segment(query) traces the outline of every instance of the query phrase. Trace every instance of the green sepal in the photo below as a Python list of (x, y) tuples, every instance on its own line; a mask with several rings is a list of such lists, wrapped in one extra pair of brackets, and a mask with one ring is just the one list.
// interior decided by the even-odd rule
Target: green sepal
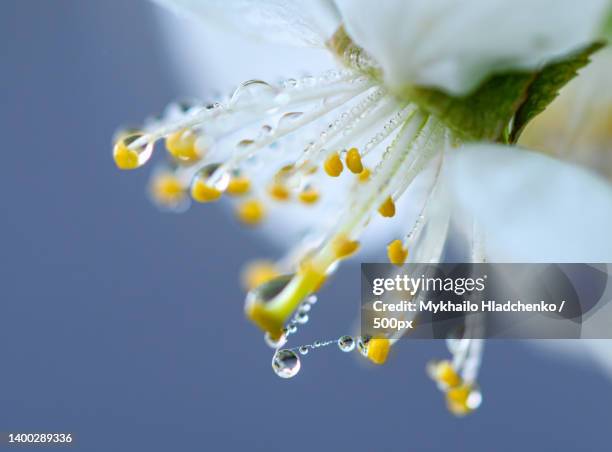
[(588, 46), (562, 59), (547, 65), (541, 70), (532, 72), (514, 71), (492, 76), (471, 93), (465, 96), (452, 96), (438, 89), (419, 87), (410, 87), (405, 89), (400, 96), (411, 100), (428, 112), (436, 116), (465, 140), (479, 140), (515, 143), (527, 124), (553, 101), (561, 88), (576, 76), (578, 70), (588, 64), (590, 56), (604, 45), (599, 42)]

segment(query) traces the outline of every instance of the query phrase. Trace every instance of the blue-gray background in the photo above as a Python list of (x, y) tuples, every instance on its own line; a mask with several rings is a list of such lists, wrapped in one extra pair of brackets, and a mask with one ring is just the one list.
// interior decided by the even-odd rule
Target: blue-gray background
[[(73, 431), (77, 437), (76, 451), (295, 450), (370, 450), (535, 451), (610, 450), (610, 410), (612, 399), (609, 382), (594, 370), (550, 358), (519, 343), (488, 343), (481, 381), (485, 399), (481, 410), (466, 419), (455, 419), (446, 412), (441, 395), (423, 373), (428, 358), (445, 356), (443, 343), (402, 343), (386, 366), (373, 369), (331, 349), (307, 355), (299, 377), (287, 381), (276, 378), (270, 368), (270, 351), (242, 316), (243, 296), (235, 278), (242, 261), (270, 252), (257, 236), (243, 232), (221, 208), (197, 208), (183, 215), (162, 215), (144, 199), (146, 170), (128, 174), (115, 170), (110, 155), (110, 137), (118, 124), (137, 122), (179, 94), (161, 51), (152, 12), (145, 0), (3, 0), (0, 5), (0, 118), (2, 154), (0, 177), (0, 431)], [(358, 311), (358, 268), (344, 269), (325, 293), (304, 340), (331, 337), (350, 330)]]

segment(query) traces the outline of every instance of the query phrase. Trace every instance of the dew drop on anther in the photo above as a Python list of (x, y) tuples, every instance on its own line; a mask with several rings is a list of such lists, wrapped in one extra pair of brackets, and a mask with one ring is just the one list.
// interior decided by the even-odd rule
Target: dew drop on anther
[(353, 338), (353, 337), (345, 335), (345, 336), (340, 337), (337, 342), (339, 349), (344, 352), (350, 352), (354, 350), (355, 346), (355, 342)]
[(288, 349), (282, 349), (275, 353), (272, 360), (272, 367), (277, 376), (284, 378), (292, 378), (299, 372), (301, 365), (299, 357), (296, 353)]
[(287, 338), (285, 334), (282, 334), (279, 339), (275, 340), (272, 338), (268, 332), (266, 332), (264, 336), (265, 341), (268, 346), (274, 349), (277, 349), (283, 346), (287, 343)]
[(359, 350), (362, 355), (367, 356), (368, 352), (368, 345), (372, 337), (368, 336), (361, 336), (358, 341), (357, 346)]

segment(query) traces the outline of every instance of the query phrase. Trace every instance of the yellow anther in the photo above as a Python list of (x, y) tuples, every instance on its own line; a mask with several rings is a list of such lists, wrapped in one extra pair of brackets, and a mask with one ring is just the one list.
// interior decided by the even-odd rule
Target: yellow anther
[(275, 278), (281, 274), (273, 262), (265, 260), (260, 260), (249, 263), (243, 271), (242, 276), (242, 283), (246, 290), (251, 290)]
[(378, 210), (380, 214), (384, 217), (392, 217), (395, 215), (396, 211), (395, 203), (394, 203), (393, 199), (389, 196), (379, 208)]
[(309, 188), (299, 193), (299, 200), (305, 204), (312, 204), (316, 203), (319, 199), (320, 196), (318, 191), (313, 188)]
[(198, 202), (203, 203), (212, 202), (218, 200), (221, 196), (222, 192), (219, 190), (206, 184), (203, 180), (195, 180), (191, 187), (191, 195), (194, 200)]
[(246, 177), (242, 176), (238, 176), (231, 179), (225, 192), (233, 196), (240, 196), (247, 193), (250, 189), (250, 180)]
[(376, 364), (381, 365), (385, 363), (389, 353), (391, 345), (389, 339), (383, 338), (373, 338), (369, 340), (367, 347), (367, 356), (369, 360)]
[(462, 383), (462, 379), (457, 373), (451, 362), (447, 360), (443, 360), (435, 364), (433, 376), (438, 383), (440, 383), (449, 388), (453, 388), (457, 387)]
[(343, 164), (338, 153), (334, 152), (325, 160), (324, 165), (324, 169), (327, 174), (332, 177), (338, 177), (342, 173), (343, 169)]
[[(278, 339), (282, 333), (283, 326), (300, 303), (308, 296), (318, 290), (325, 280), (325, 270), (317, 265), (309, 259), (302, 261), (296, 274), (292, 276), (283, 289), (272, 298), (267, 300), (251, 299), (247, 298), (247, 302), (245, 309), (247, 316), (257, 325), (262, 329), (270, 334), (272, 339)], [(269, 284), (274, 283), (271, 280)]]
[(346, 154), (346, 166), (352, 173), (359, 174), (363, 171), (363, 163), (361, 163), (361, 156), (356, 148), (350, 148)]
[(326, 280), (326, 274), (325, 269), (323, 269), (314, 264), (310, 259), (305, 259), (299, 264), (298, 274), (304, 278), (304, 280), (309, 282), (312, 286), (312, 292), (317, 292), (322, 287)]
[(284, 316), (270, 310), (263, 304), (255, 302), (247, 305), (245, 309), (245, 312), (248, 318), (260, 328), (269, 334), (270, 338), (275, 341), (279, 339), (283, 334), (283, 329), (285, 320)]
[(400, 266), (404, 264), (408, 256), (408, 250), (403, 245), (401, 240), (395, 240), (387, 246), (387, 252), (388, 258), (391, 263), (395, 265)]
[(170, 173), (160, 173), (154, 177), (150, 187), (151, 194), (156, 201), (161, 204), (170, 206), (175, 205), (181, 201), (182, 201), (185, 195), (185, 188), (177, 177)]
[(129, 149), (124, 138), (120, 138), (115, 144), (113, 150), (113, 155), (115, 163), (117, 167), (123, 170), (129, 170), (138, 168), (140, 166), (138, 152), (134, 150)]
[(370, 178), (371, 173), (369, 169), (365, 168), (364, 168), (362, 172), (358, 174), (358, 179), (360, 183), (364, 183), (367, 182)]
[(350, 256), (358, 250), (360, 242), (348, 239), (346, 236), (342, 235), (335, 238), (332, 242), (332, 248), (337, 259), (342, 259)]
[(450, 412), (458, 416), (462, 416), (468, 414), (474, 410), (474, 407), (470, 407), (469, 398), (473, 388), (470, 385), (465, 384), (449, 389), (446, 393), (447, 406)]
[(186, 162), (193, 162), (200, 159), (201, 155), (196, 146), (196, 142), (197, 136), (192, 132), (184, 129), (171, 134), (166, 139), (166, 147), (169, 153), (179, 160)]
[(265, 216), (265, 209), (262, 203), (258, 200), (254, 199), (250, 199), (240, 204), (237, 209), (237, 215), (240, 220), (247, 225), (253, 226), (258, 224), (262, 221)]
[(346, 164), (350, 171), (356, 174), (361, 174), (364, 169), (359, 151), (355, 148), (351, 148), (347, 153), (346, 158)]
[(290, 193), (286, 186), (278, 182), (276, 182), (269, 186), (269, 193), (272, 198), (278, 201), (287, 201), (290, 197)]

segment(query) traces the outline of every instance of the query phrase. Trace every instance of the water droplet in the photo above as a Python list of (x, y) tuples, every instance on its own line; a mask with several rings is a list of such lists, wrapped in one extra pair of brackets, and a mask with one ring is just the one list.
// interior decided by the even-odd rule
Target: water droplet
[(273, 349), (277, 349), (284, 346), (287, 342), (287, 338), (285, 334), (281, 335), (279, 339), (278, 340), (274, 340), (267, 331), (264, 336), (264, 339), (267, 345)]
[(299, 352), (301, 355), (305, 355), (308, 354), (309, 350), (309, 347), (305, 345), (299, 347)]
[(113, 154), (116, 164), (123, 169), (133, 169), (144, 165), (150, 158), (153, 152), (154, 142), (147, 137), (143, 133), (130, 130), (125, 132), (120, 132), (113, 150)]
[(339, 347), (341, 351), (346, 352), (350, 352), (354, 350), (355, 346), (355, 342), (353, 338), (353, 337), (345, 335), (345, 336), (340, 337), (337, 342)]
[(474, 388), (470, 393), (467, 399), (466, 404), (470, 409), (474, 410), (478, 408), (481, 404), (482, 402), (482, 394), (479, 388)]
[(294, 122), (300, 118), (303, 114), (302, 112), (290, 112), (283, 114), (278, 121), (277, 126), (277, 128), (288, 127)]
[(314, 342), (313, 347), (316, 348), (317, 348), (321, 347), (322, 343), (321, 345), (321, 341), (318, 341), (318, 340)]
[(230, 106), (233, 108), (239, 108), (251, 104), (273, 99), (277, 92), (276, 88), (264, 81), (258, 80), (250, 80), (241, 84), (234, 92), (230, 100)]
[(221, 165), (217, 163), (213, 163), (203, 167), (203, 168), (198, 171), (194, 177), (194, 183), (196, 179), (203, 181), (207, 185), (209, 185), (222, 192), (226, 190), (230, 180), (231, 176), (228, 171), (221, 169)]
[(284, 378), (292, 378), (299, 372), (301, 365), (299, 357), (296, 353), (288, 349), (282, 349), (275, 353), (272, 360), (272, 367), (277, 376)]
[(308, 322), (309, 318), (308, 314), (305, 312), (298, 311), (295, 316), (295, 321), (300, 324), (304, 324)]
[(318, 300), (316, 295), (310, 295), (305, 301), (311, 305), (312, 305), (316, 304)]
[(362, 355), (367, 356), (368, 350), (368, 345), (372, 337), (368, 336), (360, 336), (357, 345), (359, 350)]
[(311, 309), (311, 305), (309, 303), (305, 302), (300, 305), (298, 309), (298, 312), (308, 313)]
[(289, 334), (293, 334), (296, 333), (297, 329), (297, 325), (293, 322), (289, 324), (287, 328)]
[(287, 285), (293, 277), (293, 274), (279, 276), (265, 283), (250, 291), (247, 296), (246, 303), (248, 304), (256, 302), (262, 303), (266, 303), (274, 299)]

